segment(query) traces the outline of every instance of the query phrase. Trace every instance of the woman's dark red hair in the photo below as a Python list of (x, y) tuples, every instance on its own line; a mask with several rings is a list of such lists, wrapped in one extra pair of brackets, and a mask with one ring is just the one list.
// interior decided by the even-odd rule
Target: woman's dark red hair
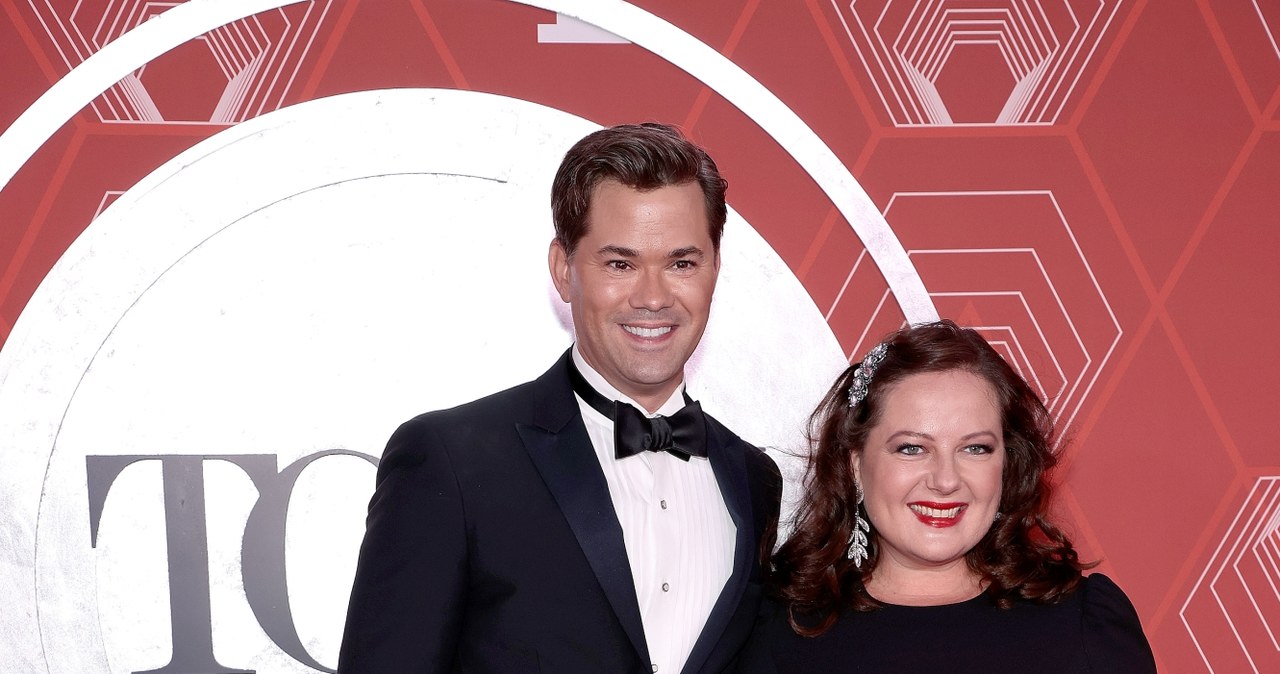
[(1053, 420), (1039, 396), (978, 333), (945, 320), (906, 328), (887, 337), (888, 351), (876, 370), (866, 397), (860, 404), (850, 408), (849, 390), (854, 377), (852, 365), (839, 377), (809, 420), (812, 445), (804, 493), (796, 510), (793, 532), (773, 557), (772, 591), (789, 609), (791, 624), (797, 633), (812, 636), (825, 632), (843, 609), (874, 610), (879, 604), (864, 589), (879, 556), (873, 531), (870, 555), (859, 570), (846, 555), (857, 507), (850, 458), (863, 449), (869, 432), (879, 420), (886, 393), (896, 382), (918, 373), (960, 370), (977, 374), (991, 385), (1001, 408), (1006, 456), (1002, 480), (1001, 517), (965, 558), (970, 568), (986, 581), (986, 593), (999, 605), (1006, 608), (1019, 598), (1041, 603), (1057, 602), (1075, 589), (1087, 564), (1081, 563), (1069, 539), (1047, 518), (1052, 492), (1049, 471), (1055, 464)]

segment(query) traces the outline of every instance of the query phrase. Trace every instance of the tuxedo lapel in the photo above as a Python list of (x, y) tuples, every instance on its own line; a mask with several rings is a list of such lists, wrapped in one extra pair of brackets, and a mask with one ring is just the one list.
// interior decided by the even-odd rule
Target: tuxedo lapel
[(580, 417), (580, 412), (571, 390), (567, 370), (568, 352), (546, 374), (535, 382), (535, 417), (532, 424), (518, 424), (518, 431), (533, 462), (564, 515), (619, 621), (643, 662), (650, 662), (622, 529), (613, 507), (607, 483)]
[(719, 640), (740, 603), (744, 591), (751, 576), (752, 565), (756, 563), (755, 544), (755, 531), (743, 448), (729, 445), (731, 441), (719, 432), (715, 425), (708, 422), (707, 442), (708, 456), (722, 496), (736, 529), (733, 573), (726, 582), (682, 671), (687, 673), (699, 671)]

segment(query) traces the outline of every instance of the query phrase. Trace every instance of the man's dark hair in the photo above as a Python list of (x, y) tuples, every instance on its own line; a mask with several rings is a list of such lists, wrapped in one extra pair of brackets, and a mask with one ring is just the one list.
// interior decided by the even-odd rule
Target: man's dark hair
[(586, 217), (594, 190), (603, 180), (614, 180), (628, 187), (642, 191), (696, 182), (703, 193), (710, 234), (714, 249), (718, 252), (727, 212), (725, 197), (727, 182), (720, 176), (716, 164), (704, 150), (687, 139), (673, 126), (656, 123), (620, 125), (593, 132), (576, 143), (567, 153), (558, 170), (553, 183), (551, 200), (555, 237), (570, 257), (587, 231)]

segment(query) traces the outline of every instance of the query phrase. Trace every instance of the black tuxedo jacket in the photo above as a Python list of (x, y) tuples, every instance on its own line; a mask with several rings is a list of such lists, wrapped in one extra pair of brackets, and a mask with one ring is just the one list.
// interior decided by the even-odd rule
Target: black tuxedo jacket
[[(652, 673), (621, 526), (570, 386), (567, 354), (537, 380), (453, 409), (422, 414), (401, 426), (390, 440), (380, 464), (347, 617), (338, 670), (343, 674), (430, 672)], [(773, 545), (767, 538), (778, 516), (782, 480), (772, 460), (707, 416), (708, 458), (737, 530), (734, 569), (692, 651), (683, 672), (719, 672), (729, 668), (749, 634), (761, 594), (761, 551)]]

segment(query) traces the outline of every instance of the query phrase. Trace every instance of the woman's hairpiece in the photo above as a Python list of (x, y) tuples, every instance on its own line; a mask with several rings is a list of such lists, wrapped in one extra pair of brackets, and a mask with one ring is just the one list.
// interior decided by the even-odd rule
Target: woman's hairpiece
[(855, 407), (866, 398), (871, 382), (876, 370), (885, 357), (888, 349), (887, 343), (880, 343), (870, 350), (860, 363), (854, 368), (853, 381), (849, 389), (849, 407)]

